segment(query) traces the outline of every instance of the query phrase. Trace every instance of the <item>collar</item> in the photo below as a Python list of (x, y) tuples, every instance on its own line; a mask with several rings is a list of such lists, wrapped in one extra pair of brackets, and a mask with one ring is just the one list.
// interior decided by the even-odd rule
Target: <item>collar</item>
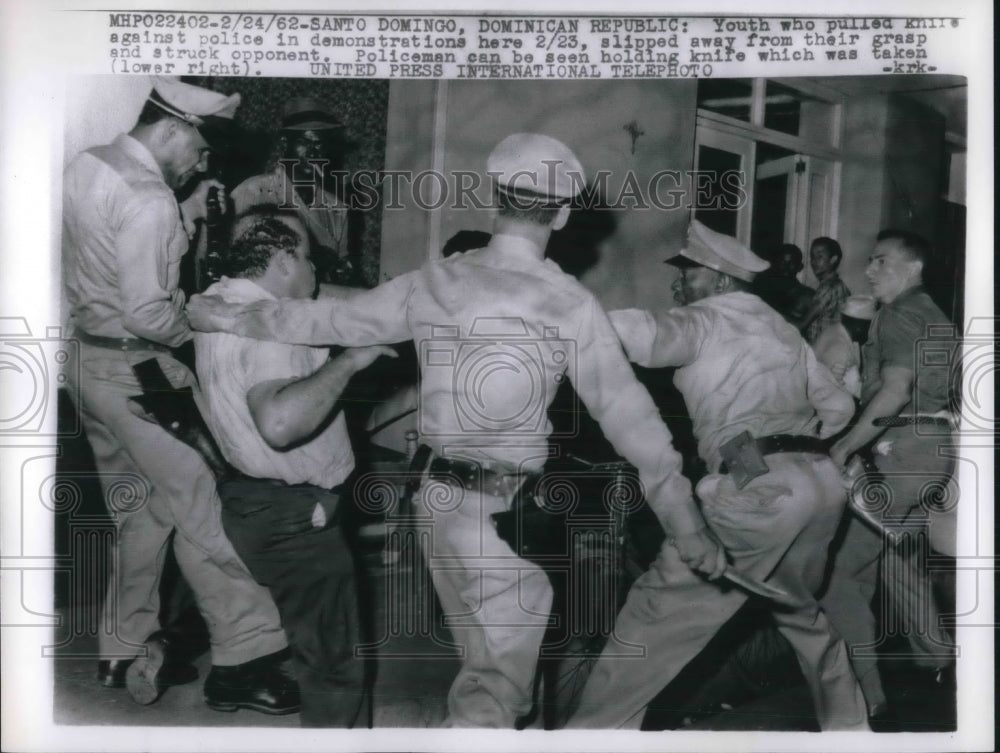
[(902, 291), (891, 303), (884, 304), (884, 307), (896, 306), (925, 292), (925, 288), (923, 284), (918, 284)]
[(543, 257), (539, 257), (537, 245), (525, 238), (515, 235), (499, 233), (493, 235), (487, 247), (490, 251), (501, 254), (517, 256), (540, 263)]
[(215, 295), (219, 296), (229, 303), (247, 303), (265, 300), (278, 300), (270, 293), (252, 280), (244, 278), (229, 278), (224, 276), (204, 291), (204, 295)]
[(836, 270), (827, 277), (825, 278), (817, 278), (818, 285), (831, 285), (835, 283), (840, 280), (839, 274)]
[(162, 180), (163, 176), (162, 170), (149, 150), (143, 144), (133, 137), (126, 133), (124, 133), (115, 138), (114, 145), (119, 148), (131, 157), (152, 171)]

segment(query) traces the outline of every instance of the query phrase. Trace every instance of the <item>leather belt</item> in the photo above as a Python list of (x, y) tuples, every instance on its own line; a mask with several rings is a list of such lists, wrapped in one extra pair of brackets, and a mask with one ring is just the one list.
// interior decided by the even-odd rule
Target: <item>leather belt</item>
[[(805, 453), (829, 455), (829, 446), (827, 441), (812, 436), (802, 435), (781, 434), (758, 438), (753, 440), (761, 456), (783, 453)], [(720, 466), (720, 473), (728, 473), (728, 467), (724, 461)]]
[(532, 474), (505, 473), (489, 469), (474, 461), (435, 457), (430, 463), (428, 477), (468, 491), (474, 491), (495, 496), (506, 496), (516, 491)]
[(887, 427), (891, 428), (918, 425), (926, 425), (935, 426), (943, 428), (950, 428), (952, 424), (950, 420), (942, 416), (924, 415), (917, 415), (915, 416), (891, 416), (879, 417), (873, 420), (873, 425), (877, 427)]
[(117, 350), (125, 352), (150, 351), (170, 353), (174, 350), (164, 345), (140, 338), (112, 338), (93, 335), (81, 330), (76, 330), (73, 336), (81, 342), (96, 347)]

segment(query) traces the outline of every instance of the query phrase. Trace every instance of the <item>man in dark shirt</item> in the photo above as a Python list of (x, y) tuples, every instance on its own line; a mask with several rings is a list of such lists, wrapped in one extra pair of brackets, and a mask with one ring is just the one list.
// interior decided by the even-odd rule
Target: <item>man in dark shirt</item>
[(784, 244), (768, 255), (771, 267), (757, 276), (751, 290), (786, 319), (790, 323), (801, 330), (806, 324), (815, 291), (797, 280), (797, 275), (804, 268), (802, 251), (793, 244)]
[(952, 324), (923, 288), (921, 277), (931, 249), (923, 239), (906, 231), (886, 230), (879, 234), (866, 274), (881, 308), (871, 323), (869, 339), (862, 352), (862, 412), (853, 428), (832, 447), (831, 456), (841, 466), (857, 451), (872, 445), (876, 465), (883, 479), (879, 489), (888, 500), (878, 514), (886, 536), (853, 515), (842, 546), (836, 553), (832, 579), (822, 605), (849, 645), (863, 650), (853, 651), (853, 664), (866, 697), (870, 716), (878, 716), (887, 706), (876, 664), (876, 621), (870, 607), (882, 558), (884, 571), (883, 591), (892, 599), (916, 663), (932, 669), (938, 682), (953, 660), (955, 646), (941, 627), (919, 541), (926, 530), (934, 549), (954, 556), (955, 540), (941, 535), (957, 501), (949, 484), (955, 462), (946, 448), (954, 445), (949, 418), (949, 384), (956, 346)]

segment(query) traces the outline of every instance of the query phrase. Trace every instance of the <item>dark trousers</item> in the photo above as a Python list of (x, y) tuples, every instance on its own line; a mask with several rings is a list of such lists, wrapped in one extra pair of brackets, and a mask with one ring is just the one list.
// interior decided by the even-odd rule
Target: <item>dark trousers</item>
[[(242, 478), (219, 483), (219, 492), (223, 505), (222, 521), (228, 538), (257, 581), (271, 590), (292, 650), (292, 667), (300, 686), (302, 702), (301, 719), (303, 727), (353, 727), (365, 703), (364, 660), (355, 657), (355, 647), (362, 642), (355, 570), (352, 556), (333, 511), (347, 500), (337, 499), (338, 493), (307, 485), (289, 486), (277, 481)], [(323, 505), (331, 519), (324, 528), (313, 528), (311, 520), (317, 502)]]

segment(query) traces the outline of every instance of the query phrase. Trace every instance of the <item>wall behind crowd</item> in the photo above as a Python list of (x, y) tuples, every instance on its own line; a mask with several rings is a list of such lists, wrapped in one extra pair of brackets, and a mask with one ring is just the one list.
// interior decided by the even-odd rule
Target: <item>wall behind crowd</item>
[[(606, 307), (673, 305), (669, 287), (675, 273), (662, 261), (682, 245), (690, 214), (682, 200), (676, 210), (642, 209), (626, 197), (630, 180), (644, 196), (653, 177), (660, 170), (688, 171), (692, 167), (695, 132), (696, 94), (694, 81), (491, 81), (391, 82), (386, 167), (414, 172), (441, 171), (449, 182), (461, 171), (483, 175), (490, 150), (507, 135), (523, 131), (541, 132), (564, 141), (579, 158), (590, 181), (602, 170), (609, 172), (603, 202), (613, 205), (621, 199), (622, 208), (614, 212), (598, 211), (576, 220), (578, 231), (561, 243), (560, 254)], [(470, 207), (468, 202), (454, 209), (450, 200), (437, 211), (423, 211), (406, 189), (400, 197), (403, 209), (383, 213), (382, 280), (417, 267), (458, 230), (491, 230), (491, 212)], [(490, 199), (490, 187), (483, 183), (475, 194), (486, 204)], [(659, 193), (665, 202), (673, 183), (662, 182)], [(432, 196), (430, 179), (423, 185), (425, 198)], [(444, 188), (456, 196), (454, 184)]]

